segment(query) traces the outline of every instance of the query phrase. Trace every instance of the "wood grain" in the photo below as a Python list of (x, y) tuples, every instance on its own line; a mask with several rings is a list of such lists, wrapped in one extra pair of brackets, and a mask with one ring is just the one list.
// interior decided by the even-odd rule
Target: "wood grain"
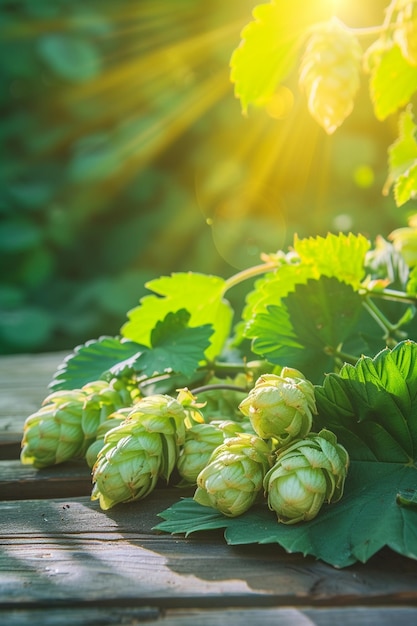
[(43, 400), (49, 392), (48, 387), (57, 368), (62, 362), (68, 353), (64, 352), (36, 355), (12, 355), (0, 357), (0, 458), (16, 458), (20, 449), (20, 443), (25, 419), (39, 408)]
[(89, 495), (92, 489), (91, 472), (86, 462), (81, 460), (67, 463), (39, 470), (27, 465), (22, 465), (18, 459), (0, 461), (0, 500), (8, 500), (42, 498), (60, 498), (64, 493), (66, 497), (82, 496)]
[(373, 608), (364, 608), (360, 607), (336, 609), (332, 608), (284, 608), (246, 609), (232, 608), (227, 610), (211, 609), (172, 609), (164, 610), (153, 607), (130, 607), (62, 607), (58, 609), (44, 609), (0, 611), (0, 620), (9, 626), (33, 626), (38, 624), (44, 626), (118, 626), (122, 624), (126, 626), (150, 625), (157, 626), (240, 626), (244, 624), (251, 626), (390, 626), (396, 624), (403, 626), (414, 626), (417, 622), (417, 608), (410, 607), (398, 608), (387, 607)]
[(302, 554), (288, 554), (277, 545), (227, 546), (221, 530), (188, 536), (170, 535), (152, 530), (159, 520), (158, 514), (182, 496), (189, 496), (193, 492), (159, 486), (145, 501), (117, 506), (104, 513), (92, 499), (90, 470), (82, 460), (42, 470), (22, 466), (18, 458), (24, 419), (37, 409), (48, 392), (47, 386), (65, 353), (44, 355), (21, 355), (0, 358), (0, 516), (0, 623), (15, 626), (83, 625), (146, 624), (165, 626), (255, 624), (288, 626), (379, 625), (403, 624), (411, 626), (417, 623), (417, 561), (401, 557), (386, 548), (364, 565), (359, 564), (340, 570)]
[(43, 603), (52, 597), (55, 602), (125, 602), (148, 603), (151, 599), (157, 606), (211, 606), (214, 601), (220, 606), (232, 606), (237, 602), (254, 606), (324, 604), (337, 606), (385, 603), (417, 603), (417, 562), (382, 552), (365, 566), (360, 564), (341, 570), (298, 554), (287, 554), (277, 545), (227, 546), (220, 531), (187, 537), (161, 534), (151, 530), (158, 520), (157, 513), (171, 504), (179, 496), (169, 489), (154, 492), (146, 501), (122, 505), (104, 513), (88, 498), (4, 502), (0, 504), (0, 604)]

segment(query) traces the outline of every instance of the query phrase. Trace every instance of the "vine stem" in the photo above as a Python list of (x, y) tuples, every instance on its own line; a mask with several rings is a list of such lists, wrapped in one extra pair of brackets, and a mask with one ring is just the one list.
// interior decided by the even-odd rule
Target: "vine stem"
[(233, 275), (225, 281), (225, 286), (223, 292), (224, 294), (233, 287), (239, 284), (244, 281), (257, 276), (277, 269), (278, 265), (273, 262), (268, 262), (262, 264), (251, 267), (241, 271)]
[(243, 387), (230, 384), (225, 384), (220, 383), (216, 384), (211, 384), (205, 385), (191, 389), (191, 393), (196, 395), (201, 393), (208, 392), (214, 390), (230, 390), (244, 393), (248, 393), (247, 389)]
[(368, 290), (365, 292), (367, 296), (400, 302), (402, 302), (405, 304), (411, 304), (417, 307), (417, 300), (415, 297), (411, 296), (405, 292), (395, 290), (387, 289), (383, 289), (381, 290)]
[(396, 330), (396, 326), (392, 324), (370, 298), (366, 297), (363, 303), (368, 312), (385, 332), (389, 335)]
[(366, 37), (383, 35), (393, 29), (392, 21), (397, 5), (397, 0), (392, 0), (388, 6), (385, 11), (385, 17), (383, 22), (381, 25), (368, 27), (354, 27), (348, 28), (352, 33), (359, 37)]

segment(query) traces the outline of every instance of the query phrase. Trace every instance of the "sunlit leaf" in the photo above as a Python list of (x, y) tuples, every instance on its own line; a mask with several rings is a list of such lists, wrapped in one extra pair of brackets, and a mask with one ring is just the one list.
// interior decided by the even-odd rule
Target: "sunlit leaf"
[(383, 120), (408, 103), (411, 97), (417, 90), (417, 67), (409, 64), (403, 56), (400, 49), (396, 44), (389, 48), (381, 48), (377, 61), (374, 59), (370, 82), (370, 89), (375, 115), (379, 120)]
[(396, 182), (394, 189), (394, 195), (397, 206), (400, 207), (409, 200), (417, 198), (417, 163), (412, 167), (404, 174), (399, 176)]
[(405, 111), (399, 116), (399, 135), (397, 140), (388, 148), (388, 158), (389, 172), (387, 180), (384, 187), (384, 192), (387, 193), (392, 185), (394, 185), (394, 195), (397, 206), (402, 206), (403, 204), (417, 195), (417, 129), (414, 119), (411, 105), (409, 105)]
[(256, 6), (253, 11), (253, 20), (242, 31), (240, 44), (235, 50), (231, 59), (231, 80), (235, 85), (235, 95), (240, 99), (243, 112), (246, 112), (249, 104), (262, 105), (268, 101), (281, 81), (290, 73), (296, 63), (298, 53), (311, 25), (330, 18), (332, 14), (332, 2), (328, 1), (316, 3), (299, 0), (289, 3), (284, 0), (274, 0), (269, 3)]
[(365, 356), (360, 359), (355, 366), (345, 364), (339, 373), (327, 376), (322, 386), (316, 388), (316, 396), (319, 415), (317, 419), (318, 428), (325, 427), (335, 432), (340, 442), (347, 447), (353, 459), (362, 460), (374, 460), (396, 463), (407, 463), (417, 459), (417, 343), (407, 340), (397, 345), (392, 351), (385, 349), (373, 358)]
[(365, 256), (370, 247), (370, 241), (362, 235), (355, 235), (351, 233), (345, 235), (341, 233), (337, 235), (330, 233), (325, 237), (313, 237), (301, 239), (295, 236), (294, 249), (300, 257), (301, 263), (313, 266), (319, 275), (335, 277), (339, 280), (348, 284), (357, 289), (364, 278), (365, 272), (364, 266), (365, 262)]
[(267, 307), (271, 305), (278, 305), (284, 297), (294, 290), (297, 285), (304, 284), (311, 278), (319, 278), (317, 273), (312, 266), (298, 264), (284, 264), (275, 271), (267, 274), (256, 282), (253, 290), (247, 294), (245, 306), (242, 317), (245, 321), (250, 321), (255, 314), (267, 311)]
[(210, 347), (205, 351), (206, 358), (211, 359), (220, 353), (229, 334), (232, 320), (233, 312), (229, 304), (223, 297), (225, 281), (219, 277), (189, 272), (174, 274), (148, 282), (145, 286), (156, 294), (148, 295), (140, 299), (140, 305), (128, 312), (129, 321), (125, 323), (121, 330), (124, 337), (145, 345), (151, 346), (151, 333), (157, 322), (163, 320), (167, 313), (174, 312), (185, 307), (190, 314), (190, 326), (202, 326), (206, 324), (212, 324), (215, 329), (210, 341)]

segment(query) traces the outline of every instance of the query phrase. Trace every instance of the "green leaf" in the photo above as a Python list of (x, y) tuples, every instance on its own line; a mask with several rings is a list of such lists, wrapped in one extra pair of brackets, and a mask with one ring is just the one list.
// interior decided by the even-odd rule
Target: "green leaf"
[(371, 72), (370, 85), (371, 98), (374, 106), (375, 115), (378, 120), (382, 121), (402, 107), (408, 104), (412, 95), (417, 91), (417, 67), (410, 65), (403, 56), (398, 45), (393, 45), (390, 48), (382, 47), (374, 60)]
[(157, 525), (156, 529), (166, 532), (191, 534), (198, 531), (225, 528), (225, 540), (231, 545), (259, 543), (263, 544), (276, 543), (282, 546), (287, 552), (313, 556), (339, 568), (346, 567), (358, 561), (365, 562), (385, 546), (404, 556), (417, 559), (417, 510), (412, 506), (398, 506), (396, 493), (409, 494), (413, 492), (417, 478), (417, 469), (399, 464), (364, 462), (355, 461), (351, 463), (345, 486), (344, 496), (339, 502), (323, 506), (318, 516), (313, 520), (290, 526), (278, 523), (275, 514), (268, 509), (266, 504), (255, 507), (243, 515), (235, 518), (227, 518), (220, 513), (200, 505), (191, 498), (181, 500), (158, 515), (165, 520)]
[(336, 434), (340, 443), (346, 447), (352, 459), (411, 464), (417, 460), (417, 343), (408, 340), (398, 344), (393, 350), (384, 349), (372, 359), (365, 356), (360, 359), (355, 366), (345, 364), (338, 374), (330, 374), (324, 381), (323, 385), (316, 388), (317, 407), (319, 414), (316, 420), (316, 427), (321, 428), (325, 426)]
[(325, 238), (319, 237), (300, 239), (295, 235), (293, 247), (296, 257), (291, 259), (287, 259), (273, 272), (267, 274), (261, 279), (256, 282), (254, 290), (248, 294), (242, 316), (243, 321), (250, 322), (255, 314), (267, 311), (268, 305), (278, 305), (284, 297), (294, 290), (297, 285), (305, 284), (310, 279), (318, 279), (322, 275), (335, 278), (350, 285), (357, 289), (365, 274), (365, 258), (371, 243), (363, 235), (343, 234), (335, 235), (329, 233)]
[(268, 101), (281, 81), (291, 72), (297, 60), (297, 55), (310, 27), (315, 23), (329, 19), (332, 14), (332, 3), (328, 1), (317, 3), (307, 3), (302, 0), (295, 0), (289, 3), (284, 0), (276, 0), (269, 3), (256, 6), (253, 11), (254, 20), (245, 26), (241, 34), (241, 43), (234, 51), (231, 58), (231, 80), (235, 85), (235, 95), (240, 99), (243, 112), (247, 112), (248, 105), (252, 104), (261, 106)]
[(399, 117), (399, 135), (397, 140), (388, 148), (388, 157), (389, 172), (387, 180), (384, 186), (384, 192), (387, 193), (391, 186), (394, 185), (394, 195), (397, 206), (401, 206), (406, 202), (416, 196), (417, 192), (417, 128), (414, 121), (411, 104)]
[(82, 345), (76, 347), (73, 352), (68, 356), (58, 368), (49, 386), (53, 390), (80, 388), (87, 383), (101, 378), (115, 367), (114, 372), (122, 369), (125, 362), (141, 353), (145, 348), (131, 341), (127, 341), (116, 337), (102, 337), (97, 340), (91, 340)]
[(253, 339), (252, 350), (274, 364), (293, 367), (302, 371), (307, 378), (314, 382), (321, 381), (324, 373), (335, 369), (333, 357), (337, 356), (339, 348), (347, 338), (355, 325), (361, 311), (362, 299), (352, 287), (333, 278), (324, 276), (317, 280), (311, 279), (304, 285), (297, 285), (294, 292), (283, 298), (281, 306), (270, 305), (265, 312), (255, 314), (247, 326), (246, 336)]
[(190, 326), (194, 327), (212, 324), (214, 331), (211, 337), (210, 345), (205, 352), (205, 356), (209, 360), (220, 354), (229, 335), (233, 316), (233, 311), (229, 304), (223, 297), (225, 286), (225, 280), (219, 277), (189, 272), (172, 274), (146, 283), (146, 287), (156, 294), (144, 296), (140, 301), (140, 305), (128, 312), (129, 321), (125, 323), (120, 332), (125, 338), (150, 347), (152, 342), (151, 333), (157, 322), (163, 320), (168, 313), (177, 311), (185, 306), (190, 315)]
[(169, 371), (190, 376), (194, 374), (200, 363), (204, 358), (204, 353), (210, 343), (209, 339), (213, 331), (212, 327), (208, 324), (192, 328), (187, 325), (191, 315), (183, 308), (175, 313), (169, 312), (163, 321), (158, 321), (151, 333), (151, 339), (152, 349), (145, 350), (135, 362), (135, 368), (140, 370), (146, 375), (151, 376), (156, 373), (161, 373)]
[(365, 274), (365, 258), (370, 246), (370, 241), (361, 234), (357, 235), (350, 233), (346, 235), (341, 233), (337, 235), (330, 233), (324, 238), (319, 236), (302, 239), (295, 237), (294, 250), (299, 255), (301, 263), (313, 266), (319, 276), (333, 276), (358, 290)]
[(409, 168), (406, 173), (398, 177), (394, 189), (394, 195), (397, 206), (399, 207), (406, 203), (407, 201), (412, 199), (414, 200), (417, 196), (417, 162), (414, 166)]

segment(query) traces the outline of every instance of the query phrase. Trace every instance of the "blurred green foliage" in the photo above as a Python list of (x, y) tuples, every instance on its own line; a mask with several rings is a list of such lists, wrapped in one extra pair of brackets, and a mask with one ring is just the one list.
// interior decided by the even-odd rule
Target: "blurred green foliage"
[[(396, 123), (381, 124), (375, 120), (365, 81), (354, 114), (331, 139), (310, 119), (298, 90), (296, 75), (288, 85), (294, 94), (294, 105), (284, 119), (274, 119), (261, 110), (244, 119), (229, 80), (229, 59), (255, 3), (245, 0), (198, 2), (191, 0), (117, 0), (2, 0), (0, 7), (2, 28), (0, 58), (0, 132), (2, 147), (0, 202), (0, 354), (68, 349), (104, 334), (117, 335), (127, 313), (145, 293), (144, 282), (163, 274), (190, 270), (227, 276), (256, 262), (261, 252), (272, 252), (291, 244), (295, 231), (301, 236), (353, 230), (373, 238), (405, 223), (405, 213), (398, 212), (392, 198), (380, 194), (386, 175), (386, 149), (397, 133)], [(373, 2), (365, 17), (378, 24), (385, 2)], [(360, 22), (364, 9), (353, 1), (352, 17)]]

